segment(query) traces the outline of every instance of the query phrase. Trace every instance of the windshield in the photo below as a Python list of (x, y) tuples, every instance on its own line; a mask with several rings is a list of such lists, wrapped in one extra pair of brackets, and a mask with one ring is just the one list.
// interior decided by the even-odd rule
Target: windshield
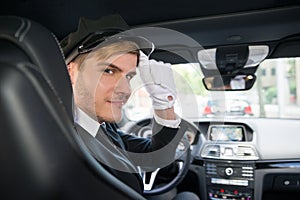
[[(178, 115), (186, 119), (224, 117), (277, 118), (300, 118), (300, 58), (285, 58), (283, 59), (272, 59), (266, 60), (260, 64), (256, 73), (257, 79), (252, 89), (245, 91), (207, 91), (203, 85), (202, 80), (203, 76), (198, 63), (173, 65), (174, 77), (176, 84), (178, 97), (175, 106), (175, 110)], [(143, 88), (139, 88), (141, 82), (137, 76), (132, 85), (133, 89), (132, 95), (125, 109), (126, 116), (131, 120), (139, 120), (143, 118), (152, 116), (152, 112), (151, 101), (147, 93)]]

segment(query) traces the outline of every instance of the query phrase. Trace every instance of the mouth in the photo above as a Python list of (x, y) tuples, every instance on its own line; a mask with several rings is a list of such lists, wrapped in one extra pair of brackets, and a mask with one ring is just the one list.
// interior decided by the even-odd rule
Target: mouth
[(120, 108), (126, 103), (126, 101), (118, 100), (110, 100), (106, 102), (110, 103), (113, 107), (114, 106)]

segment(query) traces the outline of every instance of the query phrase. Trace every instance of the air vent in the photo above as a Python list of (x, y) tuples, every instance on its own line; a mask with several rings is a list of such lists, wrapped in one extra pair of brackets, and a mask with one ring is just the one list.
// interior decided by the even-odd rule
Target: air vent
[(220, 157), (220, 146), (218, 145), (210, 145), (206, 147), (204, 151), (204, 155), (208, 157)]
[(257, 157), (257, 155), (253, 148), (252, 148), (248, 146), (238, 146), (237, 152), (237, 156), (240, 157)]
[(232, 144), (226, 143), (222, 144), (207, 144), (203, 149), (200, 155), (204, 158), (224, 159), (239, 160), (255, 160), (259, 159), (258, 155), (254, 147), (250, 145), (241, 145), (234, 143)]

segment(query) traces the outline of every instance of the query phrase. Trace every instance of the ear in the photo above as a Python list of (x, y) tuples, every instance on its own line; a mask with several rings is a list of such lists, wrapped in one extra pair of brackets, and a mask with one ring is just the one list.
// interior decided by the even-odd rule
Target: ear
[(76, 63), (72, 62), (70, 62), (67, 66), (68, 72), (70, 77), (71, 83), (73, 86), (74, 84), (75, 83), (77, 79), (78, 72), (79, 68), (78, 70), (78, 65)]

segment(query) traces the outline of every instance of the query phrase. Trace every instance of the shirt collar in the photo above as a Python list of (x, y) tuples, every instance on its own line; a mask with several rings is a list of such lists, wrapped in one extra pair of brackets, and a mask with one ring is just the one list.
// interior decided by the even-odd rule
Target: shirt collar
[(96, 136), (98, 131), (100, 127), (100, 125), (105, 125), (105, 123), (104, 122), (100, 124), (99, 122), (93, 119), (89, 116), (83, 111), (80, 109), (81, 108), (75, 107), (74, 111), (75, 116), (74, 118), (76, 123), (86, 130), (89, 133), (94, 137)]

